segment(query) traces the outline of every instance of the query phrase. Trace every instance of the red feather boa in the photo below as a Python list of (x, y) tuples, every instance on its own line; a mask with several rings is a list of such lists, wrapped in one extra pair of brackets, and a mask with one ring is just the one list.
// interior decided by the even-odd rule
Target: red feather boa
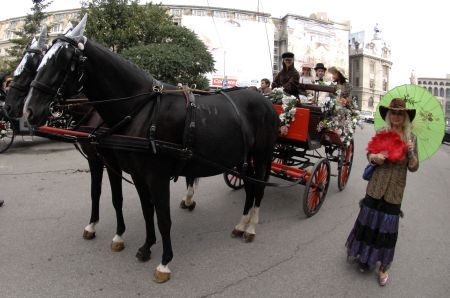
[(385, 152), (387, 155), (387, 159), (393, 162), (403, 160), (405, 155), (407, 151), (407, 144), (403, 141), (398, 133), (390, 131), (382, 131), (375, 135), (368, 144), (368, 147), (365, 149), (370, 153), (376, 154), (378, 153)]

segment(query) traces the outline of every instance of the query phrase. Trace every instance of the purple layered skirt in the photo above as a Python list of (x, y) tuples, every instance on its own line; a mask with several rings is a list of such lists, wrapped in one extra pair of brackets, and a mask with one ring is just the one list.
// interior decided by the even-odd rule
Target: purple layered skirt
[(346, 243), (347, 251), (348, 256), (356, 258), (362, 263), (374, 267), (378, 261), (381, 263), (380, 268), (387, 269), (393, 260), (398, 233), (400, 208), (400, 205), (391, 204), (386, 202), (382, 199), (375, 199), (367, 196), (361, 202), (361, 208), (358, 217)]

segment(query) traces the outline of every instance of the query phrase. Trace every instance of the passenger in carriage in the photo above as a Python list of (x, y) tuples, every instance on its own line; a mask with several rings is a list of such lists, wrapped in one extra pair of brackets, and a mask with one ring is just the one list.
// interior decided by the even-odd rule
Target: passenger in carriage
[(261, 93), (266, 96), (271, 94), (272, 93), (272, 89), (270, 87), (270, 80), (266, 78), (263, 78), (261, 81), (261, 85), (259, 89), (257, 90)]
[(312, 84), (314, 80), (314, 78), (311, 73), (312, 69), (312, 67), (310, 64), (306, 63), (302, 65), (302, 71), (300, 75), (300, 80), (298, 81), (302, 84)]
[(324, 65), (323, 63), (317, 63), (314, 69), (316, 76), (315, 83), (319, 85), (325, 85), (325, 81), (324, 79), (327, 69)]
[(336, 83), (338, 98), (341, 104), (351, 110), (355, 109), (354, 108), (351, 100), (352, 98), (351, 96), (352, 88), (351, 84), (348, 82), (345, 71), (342, 68), (333, 66), (328, 69), (329, 73), (331, 73), (333, 82), (335, 82)]
[(294, 54), (290, 52), (286, 52), (282, 54), (282, 60), (283, 68), (276, 76), (272, 84), (272, 88), (278, 88), (283, 87), (285, 92), (291, 95), (298, 96), (299, 92), (299, 82), (300, 76), (294, 65)]

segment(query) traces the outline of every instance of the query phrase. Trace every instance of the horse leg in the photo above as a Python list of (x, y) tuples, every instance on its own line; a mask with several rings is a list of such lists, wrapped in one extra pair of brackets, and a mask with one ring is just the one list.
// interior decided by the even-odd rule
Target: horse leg
[(186, 194), (182, 200), (180, 204), (180, 208), (183, 209), (188, 209), (189, 211), (193, 211), (196, 205), (196, 202), (191, 198), (193, 198), (195, 186), (198, 184), (198, 178), (190, 177), (186, 177), (186, 182), (187, 190)]
[(122, 179), (121, 175), (122, 173), (120, 166), (115, 158), (107, 158), (107, 170), (109, 178), (111, 190), (112, 197), (112, 201), (116, 214), (117, 227), (116, 228), (116, 233), (112, 241), (111, 246), (112, 251), (118, 252), (123, 250), (125, 246), (122, 236), (125, 231), (126, 227), (125, 226), (122, 208), (123, 204)]
[[(246, 229), (251, 219), (251, 215), (249, 212), (253, 206), (254, 202), (254, 187), (253, 183), (246, 182), (244, 177), (244, 185), (246, 197), (243, 214), (239, 222), (232, 231), (231, 236), (234, 237), (239, 238), (243, 236)], [(253, 171), (252, 164), (251, 162), (248, 162), (248, 166), (247, 170), (245, 174), (250, 176)]]
[[(256, 226), (259, 222), (259, 212), (260, 204), (264, 195), (265, 185), (257, 184), (253, 184), (254, 203), (254, 207), (251, 209), (249, 223), (244, 233), (243, 237), (246, 242), (251, 242), (254, 240), (256, 233)], [(271, 163), (267, 163), (265, 158), (261, 159), (259, 158), (255, 158), (255, 172), (254, 177), (259, 180), (267, 181), (269, 176)]]
[(168, 281), (170, 278), (171, 272), (167, 264), (173, 259), (173, 254), (170, 233), (171, 228), (170, 205), (170, 183), (169, 176), (166, 177), (158, 175), (158, 177), (154, 177), (151, 186), (152, 196), (155, 201), (155, 207), (157, 215), (157, 223), (162, 238), (163, 250), (162, 261), (157, 267), (154, 273), (154, 282), (161, 283)]
[(132, 174), (134, 184), (139, 196), (143, 213), (146, 226), (146, 239), (144, 245), (139, 248), (136, 254), (136, 258), (140, 261), (145, 262), (151, 259), (151, 246), (156, 243), (156, 239), (154, 223), (154, 206), (153, 199), (150, 195), (148, 186), (140, 173), (136, 174)]
[(90, 171), (91, 179), (91, 215), (89, 223), (84, 229), (83, 236), (84, 239), (89, 240), (95, 238), (95, 226), (99, 220), (99, 204), (101, 192), (103, 172), (103, 163), (97, 157), (87, 153), (88, 155), (88, 162)]

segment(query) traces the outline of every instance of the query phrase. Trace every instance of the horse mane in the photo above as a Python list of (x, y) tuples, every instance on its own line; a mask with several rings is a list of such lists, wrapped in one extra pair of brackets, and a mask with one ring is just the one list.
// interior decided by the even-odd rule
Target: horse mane
[(155, 78), (150, 74), (132, 62), (126, 59), (119, 54), (112, 51), (100, 44), (92, 40), (87, 41), (92, 45), (91, 50), (97, 51), (99, 55), (106, 56), (111, 61), (122, 68), (128, 74), (132, 74), (137, 77), (132, 79), (138, 78), (153, 81)]

